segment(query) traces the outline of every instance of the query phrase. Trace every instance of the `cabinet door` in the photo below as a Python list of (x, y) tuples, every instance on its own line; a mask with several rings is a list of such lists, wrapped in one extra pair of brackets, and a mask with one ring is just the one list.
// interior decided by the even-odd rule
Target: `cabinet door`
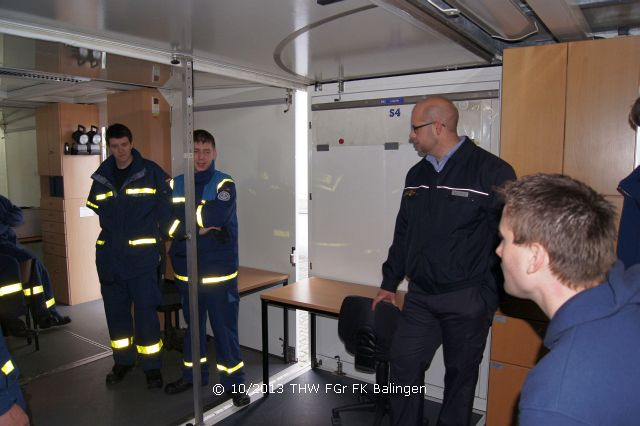
[(628, 124), (628, 115), (631, 106), (638, 95), (640, 68), (640, 37), (623, 37), (612, 39), (569, 43), (566, 124), (564, 163), (564, 173), (585, 182), (604, 195), (619, 195), (616, 191), (619, 181), (633, 170), (634, 161), (635, 133)]
[(489, 391), (487, 407), (487, 425), (494, 426), (504, 426), (517, 425), (518, 405), (521, 390), (530, 369), (513, 365), (500, 363), (492, 361), (490, 365), (489, 382)]
[(543, 346), (543, 337), (546, 331), (547, 324), (543, 322), (522, 319), (505, 316), (506, 315), (496, 314), (492, 326), (492, 336), (491, 359), (495, 361), (517, 365), (530, 368), (534, 366), (546, 350)]
[(518, 176), (539, 172), (558, 173), (562, 172), (564, 129), (566, 77), (567, 44), (508, 49), (504, 51), (502, 92), (500, 156), (513, 166)]

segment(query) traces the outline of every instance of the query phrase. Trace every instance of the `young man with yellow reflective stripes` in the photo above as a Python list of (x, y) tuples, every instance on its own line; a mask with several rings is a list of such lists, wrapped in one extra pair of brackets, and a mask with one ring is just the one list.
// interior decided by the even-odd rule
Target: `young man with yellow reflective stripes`
[(0, 331), (0, 425), (24, 426), (29, 424), (29, 420), (25, 412), (26, 408), (26, 404), (19, 385), (19, 372), (8, 350), (2, 333)]
[[(106, 378), (107, 386), (120, 382), (135, 363), (137, 354), (145, 372), (148, 389), (162, 388), (163, 383), (160, 369), (162, 342), (160, 336), (160, 328), (156, 309), (162, 299), (158, 283), (160, 255), (163, 248), (161, 229), (167, 229), (171, 215), (170, 190), (165, 172), (155, 163), (145, 159), (133, 148), (131, 131), (123, 124), (113, 124), (107, 129), (106, 140), (111, 154), (92, 176), (93, 182), (86, 205), (97, 213), (100, 220), (101, 232), (96, 243), (96, 262), (111, 341), (115, 365)], [(132, 302), (134, 307), (135, 322), (131, 315)]]
[[(241, 357), (238, 335), (238, 320), (239, 298), (237, 286), (238, 258), (238, 230), (236, 212), (236, 185), (230, 176), (215, 169), (216, 150), (214, 137), (206, 130), (196, 130), (193, 135), (194, 149), (196, 220), (198, 229), (197, 243), (198, 259), (198, 294), (199, 316), (197, 324), (200, 335), (200, 351), (199, 356), (202, 363), (202, 383), (208, 385), (210, 361), (207, 357), (206, 338), (206, 321), (209, 316), (216, 344), (216, 367), (225, 390), (236, 406), (244, 406), (250, 402), (249, 396), (239, 390), (239, 385), (244, 384), (244, 364)], [(170, 252), (176, 280), (181, 295), (184, 315), (189, 327), (184, 340), (183, 376), (179, 379), (166, 385), (165, 390), (168, 394), (175, 394), (191, 389), (193, 380), (192, 375), (193, 357), (190, 337), (192, 322), (189, 317), (189, 307), (186, 247), (184, 236), (185, 222), (185, 202), (184, 175), (179, 175), (172, 183), (173, 193), (174, 219), (168, 234), (174, 238)]]
[(48, 271), (42, 262), (28, 249), (18, 243), (14, 228), (24, 223), (24, 216), (21, 208), (14, 205), (9, 199), (0, 194), (0, 253), (15, 258), (20, 264), (21, 281), (24, 295), (31, 305), (36, 324), (43, 329), (55, 326), (71, 323), (70, 317), (60, 315), (56, 310), (52, 287)]

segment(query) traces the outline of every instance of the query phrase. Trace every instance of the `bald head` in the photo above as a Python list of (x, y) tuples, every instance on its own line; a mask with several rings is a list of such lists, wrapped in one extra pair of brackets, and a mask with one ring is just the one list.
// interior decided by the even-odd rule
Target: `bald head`
[(457, 135), (458, 111), (454, 104), (449, 100), (441, 96), (432, 96), (416, 104), (415, 108), (417, 115), (421, 117), (425, 122), (436, 121), (440, 122), (444, 125), (448, 132), (452, 132)]

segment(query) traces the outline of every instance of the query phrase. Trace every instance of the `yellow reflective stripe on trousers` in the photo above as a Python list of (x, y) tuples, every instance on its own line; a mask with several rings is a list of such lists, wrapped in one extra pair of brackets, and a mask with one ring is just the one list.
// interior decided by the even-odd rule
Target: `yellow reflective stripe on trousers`
[(222, 186), (227, 182), (232, 183), (234, 183), (235, 182), (231, 179), (230, 179), (226, 178), (228, 179), (223, 179), (217, 186), (217, 191), (219, 191)]
[(127, 337), (129, 338), (125, 338), (111, 341), (111, 347), (115, 349), (120, 349), (125, 348), (129, 346), (133, 343), (133, 337)]
[[(202, 284), (215, 284), (227, 281), (237, 277), (238, 271), (234, 272), (234, 273), (224, 276), (204, 277), (202, 280)], [(186, 282), (188, 282), (188, 277), (179, 275), (174, 272), (174, 277), (179, 280)]]
[(39, 294), (44, 292), (44, 289), (42, 285), (38, 285), (40, 286), (35, 286), (32, 288), (28, 288), (23, 290), (25, 296), (29, 296)]
[(148, 346), (144, 346), (136, 345), (138, 353), (146, 355), (152, 355), (158, 353), (161, 349), (163, 345), (162, 340), (161, 340), (156, 344)]
[(9, 375), (14, 369), (15, 368), (12, 362), (12, 360), (8, 360), (2, 367), (1, 369), (2, 371), (5, 375)]
[[(193, 367), (193, 363), (185, 360), (183, 362), (185, 366), (190, 368)], [(200, 364), (205, 363), (207, 362), (207, 358), (205, 357), (204, 357), (200, 359)]]
[(172, 190), (174, 189), (174, 179), (170, 179), (169, 181), (169, 185)]
[(11, 284), (0, 287), (0, 297), (17, 292), (21, 291), (23, 289), (22, 284), (23, 283), (13, 283), (15, 284)]
[(220, 364), (217, 364), (217, 369), (220, 371), (226, 372), (227, 374), (231, 374), (233, 373), (244, 366), (244, 362), (242, 360), (240, 363), (233, 367), (228, 368)]
[(143, 245), (154, 244), (156, 243), (156, 239), (154, 238), (140, 238), (142, 239), (133, 240), (129, 240), (129, 245), (135, 246), (138, 245)]
[(201, 204), (200, 206), (199, 204), (196, 210), (196, 220), (199, 227), (204, 228), (204, 226), (202, 216), (202, 211), (203, 205)]
[(50, 299), (45, 302), (46, 306), (47, 309), (51, 307), (55, 304), (55, 300), (56, 299), (52, 298)]
[(186, 199), (185, 197), (174, 197), (173, 196), (172, 201), (174, 204), (181, 203), (185, 203)]
[(109, 191), (109, 192), (101, 194), (97, 194), (95, 198), (96, 198), (96, 200), (100, 201), (113, 196), (113, 192), (111, 191)]
[(157, 189), (153, 188), (143, 187), (145, 188), (130, 188), (126, 189), (125, 193), (128, 195), (147, 194), (155, 194)]
[(87, 206), (92, 207), (96, 209), (100, 208), (99, 207), (99, 206), (89, 201), (87, 201), (86, 204)]
[(179, 225), (180, 224), (180, 220), (179, 219), (175, 219), (168, 232), (168, 235), (173, 238), (173, 234)]

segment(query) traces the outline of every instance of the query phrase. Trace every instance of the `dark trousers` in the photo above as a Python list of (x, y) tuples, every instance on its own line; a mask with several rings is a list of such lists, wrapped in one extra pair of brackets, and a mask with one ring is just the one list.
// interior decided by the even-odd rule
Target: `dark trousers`
[[(206, 323), (208, 315), (213, 332), (216, 350), (216, 367), (220, 375), (220, 382), (226, 391), (233, 391), (233, 385), (244, 384), (244, 367), (239, 367), (242, 362), (238, 334), (239, 297), (237, 287), (237, 278), (222, 283), (201, 285), (198, 294), (199, 319), (197, 324), (200, 337), (200, 358), (207, 357), (206, 342)], [(178, 287), (180, 291), (183, 305), (183, 313), (188, 326), (184, 341), (183, 355), (186, 362), (193, 363), (191, 348), (191, 335), (192, 323), (189, 312), (188, 284), (178, 281)], [(202, 366), (202, 376), (203, 384), (208, 384), (208, 372), (209, 364), (214, 360), (208, 359)], [(183, 369), (183, 379), (189, 382), (193, 381), (191, 368), (185, 365)]]
[[(153, 349), (150, 354), (146, 348), (161, 344), (159, 319), (157, 313), (157, 308), (161, 300), (157, 271), (154, 267), (146, 273), (131, 279), (101, 282), (101, 290), (110, 337), (112, 343), (114, 360), (116, 364), (125, 365), (133, 365), (136, 360), (136, 352), (140, 353), (140, 360), (144, 370), (158, 369), (161, 365), (161, 351)], [(133, 342), (125, 345), (121, 343), (114, 348), (114, 342), (122, 342), (131, 338)], [(134, 320), (131, 314), (132, 302), (134, 309)]]
[[(425, 372), (430, 365), (437, 349), (442, 344), (446, 371), (444, 397), (437, 425), (469, 425), (470, 421), (478, 372), (494, 310), (488, 310), (481, 296), (479, 287), (472, 287), (453, 292), (435, 295), (427, 294), (411, 282), (391, 348), (391, 382), (395, 385), (423, 385)], [(400, 393), (391, 395), (391, 419), (393, 425), (422, 425), (423, 417), (424, 395), (420, 392), (406, 396)]]

